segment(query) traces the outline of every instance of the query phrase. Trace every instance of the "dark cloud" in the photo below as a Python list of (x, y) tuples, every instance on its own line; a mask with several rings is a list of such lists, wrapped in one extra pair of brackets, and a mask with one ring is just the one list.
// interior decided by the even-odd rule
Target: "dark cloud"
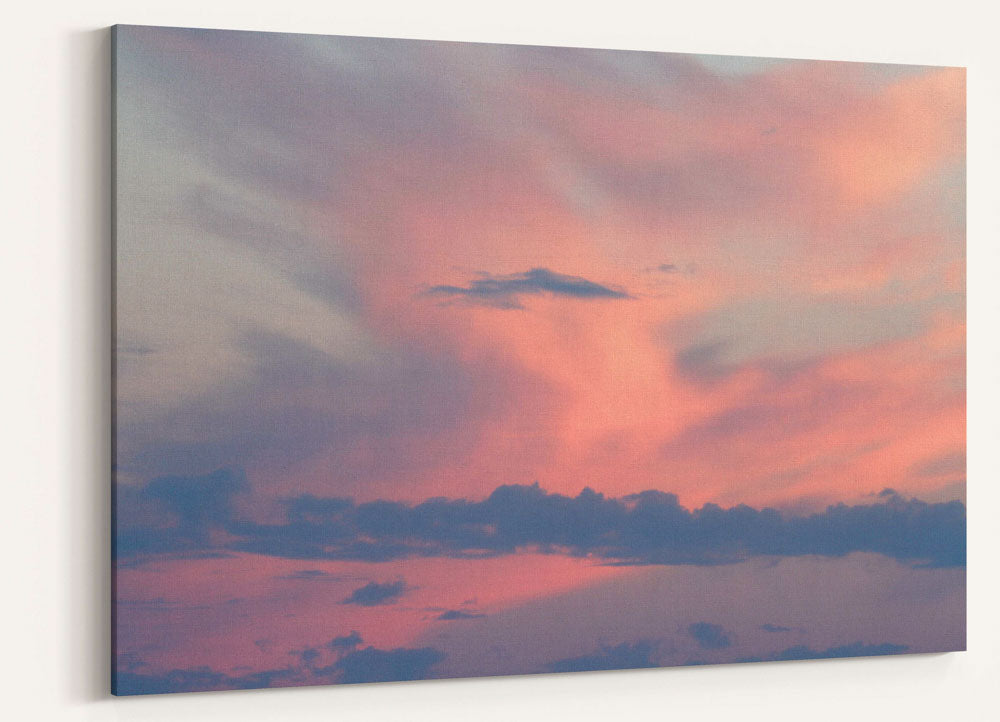
[[(309, 647), (292, 653), (299, 663), (286, 667), (233, 676), (204, 667), (172, 670), (164, 673), (143, 673), (143, 662), (130, 658), (121, 658), (113, 676), (112, 687), (114, 695), (133, 695), (224, 690), (301, 685), (338, 684), (416, 680), (430, 677), (432, 667), (445, 658), (445, 654), (431, 647), (382, 649), (369, 646), (359, 650), (362, 638), (353, 630), (349, 635), (337, 637), (321, 647)], [(324, 666), (324, 656), (330, 663)]]
[(334, 575), (321, 570), (311, 569), (303, 569), (278, 577), (280, 579), (294, 581), (339, 581), (344, 578), (338, 575)]
[(165, 476), (155, 478), (141, 488), (115, 485), (113, 508), (115, 535), (113, 541), (113, 554), (117, 557), (127, 557), (144, 553), (173, 553), (180, 556), (215, 556), (219, 552), (207, 550), (210, 531), (230, 525), (235, 520), (234, 498), (250, 489), (243, 471), (223, 468), (202, 476)]
[(524, 295), (548, 294), (579, 299), (625, 299), (630, 297), (626, 291), (620, 288), (600, 284), (581, 277), (557, 273), (545, 268), (535, 268), (522, 273), (503, 275), (482, 274), (480, 278), (472, 280), (468, 286), (438, 285), (426, 290), (427, 295), (465, 299), (476, 304), (508, 309), (523, 308), (518, 297)]
[(336, 651), (345, 651), (354, 649), (359, 646), (363, 641), (360, 635), (357, 631), (351, 631), (348, 635), (340, 636), (333, 638), (327, 645), (329, 649)]
[(553, 672), (567, 672), (651, 668), (660, 666), (653, 658), (655, 650), (655, 645), (648, 641), (639, 641), (634, 643), (624, 643), (614, 646), (605, 646), (591, 654), (570, 658), (555, 661), (547, 665), (547, 669)]
[(133, 695), (159, 694), (186, 691), (204, 691), (221, 689), (228, 678), (206, 667), (184, 670), (173, 670), (167, 673), (158, 675), (129, 672), (119, 672), (112, 677), (112, 694), (117, 696)]
[(754, 657), (742, 658), (736, 661), (743, 662), (782, 661), (852, 657), (877, 656), (900, 654), (906, 652), (909, 646), (889, 643), (875, 644), (866, 644), (860, 641), (851, 644), (833, 647), (822, 650), (817, 650), (801, 645), (788, 648), (765, 657)]
[(764, 631), (771, 633), (781, 633), (793, 631), (791, 628), (779, 625), (769, 623), (765, 623), (759, 627)]
[(702, 621), (690, 625), (687, 629), (688, 633), (698, 644), (702, 649), (724, 649), (732, 646), (732, 641), (726, 630), (720, 625)]
[(487, 616), (485, 614), (473, 612), (468, 612), (460, 610), (446, 610), (437, 617), (438, 620), (445, 621), (451, 621), (475, 619)]
[(177, 517), (180, 526), (189, 534), (197, 536), (212, 526), (224, 523), (230, 520), (233, 514), (232, 500), (234, 495), (248, 490), (249, 486), (243, 471), (220, 469), (208, 475), (191, 477), (169, 476), (155, 478), (140, 491), (141, 498), (162, 502), (169, 511)]
[[(346, 498), (303, 496), (285, 500), (286, 514), (282, 523), (264, 524), (236, 519), (217, 491), (206, 484), (182, 484), (184, 502), (172, 506), (182, 512), (168, 529), (157, 526), (124, 529), (116, 551), (123, 557), (176, 551), (185, 545), (198, 552), (195, 542), (208, 543), (207, 529), (214, 523), (227, 539), (202, 552), (246, 552), (296, 559), (337, 559), (383, 561), (419, 556), (473, 558), (514, 553), (522, 549), (599, 558), (614, 564), (727, 564), (758, 556), (838, 556), (867, 551), (922, 566), (964, 566), (966, 553), (966, 510), (962, 502), (929, 503), (892, 494), (878, 497), (872, 504), (831, 506), (822, 512), (800, 516), (741, 505), (726, 509), (711, 503), (692, 511), (680, 505), (675, 495), (653, 490), (615, 499), (586, 488), (576, 498), (548, 493), (537, 485), (503, 485), (482, 501), (437, 498), (415, 505), (386, 501), (358, 503)], [(406, 590), (402, 582), (385, 585), (374, 583), (355, 591), (350, 603), (383, 603)], [(201, 489), (216, 506), (216, 513), (193, 509), (193, 489)], [(223, 478), (223, 486), (232, 494), (235, 487)]]
[(833, 647), (819, 651), (803, 646), (798, 646), (787, 649), (774, 656), (774, 660), (788, 660), (869, 656), (879, 656), (903, 653), (908, 649), (907, 645), (887, 643), (872, 645), (856, 642), (851, 644)]
[(187, 669), (177, 669), (161, 674), (146, 674), (138, 672), (119, 672), (113, 676), (112, 693), (117, 696), (213, 691), (286, 686), (311, 683), (315, 684), (324, 683), (319, 681), (309, 682), (302, 670), (291, 667), (264, 671), (245, 675), (232, 676), (204, 667)]
[(320, 649), (310, 647), (293, 653), (308, 668), (314, 668), (321, 659), (322, 654)]
[(398, 600), (407, 590), (406, 584), (402, 580), (394, 582), (384, 583), (371, 582), (353, 591), (348, 597), (343, 600), (342, 604), (353, 604), (363, 606), (375, 606), (391, 604)]
[(332, 669), (337, 675), (338, 683), (357, 683), (407, 681), (428, 678), (430, 674), (430, 668), (445, 658), (445, 654), (431, 647), (410, 649), (404, 648), (389, 650), (383, 650), (372, 647), (367, 647), (345, 655), (333, 665)]

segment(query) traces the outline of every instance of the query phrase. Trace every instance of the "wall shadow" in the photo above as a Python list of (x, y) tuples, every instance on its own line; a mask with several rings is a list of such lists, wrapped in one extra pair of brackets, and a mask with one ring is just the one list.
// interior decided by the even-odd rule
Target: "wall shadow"
[(110, 698), (111, 641), (111, 562), (110, 558), (111, 516), (113, 290), (112, 192), (111, 35), (109, 28), (70, 33), (67, 39), (65, 60), (69, 65), (70, 87), (63, 89), (72, 110), (62, 121), (68, 154), (67, 162), (74, 221), (74, 235), (65, 239), (75, 266), (69, 300), (76, 305), (65, 312), (78, 325), (73, 331), (73, 347), (81, 355), (65, 364), (74, 378), (74, 394), (70, 404), (73, 426), (79, 436), (75, 443), (73, 473), (63, 481), (70, 525), (65, 566), (57, 571), (68, 576), (66, 608), (71, 610), (66, 642), (69, 653), (64, 656), (70, 701), (78, 703)]

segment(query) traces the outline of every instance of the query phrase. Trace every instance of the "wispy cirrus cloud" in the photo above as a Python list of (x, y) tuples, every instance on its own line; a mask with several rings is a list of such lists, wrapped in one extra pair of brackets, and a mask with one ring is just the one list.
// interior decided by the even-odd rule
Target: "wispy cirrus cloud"
[(914, 465), (910, 472), (919, 477), (936, 477), (952, 475), (964, 475), (966, 471), (966, 455), (962, 451), (939, 456)]
[(601, 284), (582, 277), (558, 273), (546, 268), (537, 267), (522, 273), (499, 275), (485, 273), (469, 282), (467, 286), (445, 285), (433, 286), (425, 291), (425, 295), (462, 300), (473, 304), (505, 309), (523, 309), (520, 296), (545, 294), (576, 299), (627, 299), (632, 297), (621, 287)]
[(762, 295), (728, 303), (718, 308), (700, 312), (685, 320), (686, 329), (680, 329), (681, 336), (687, 336), (686, 343), (675, 351), (675, 362), (679, 370), (692, 378), (713, 378), (733, 371), (744, 365), (776, 361), (799, 362), (846, 350), (870, 348), (889, 341), (915, 337), (924, 332), (938, 314), (953, 314), (963, 307), (964, 297), (958, 292), (945, 292), (932, 297), (909, 298), (902, 290), (893, 289), (897, 295), (880, 290), (857, 295), (817, 294), (810, 293)]

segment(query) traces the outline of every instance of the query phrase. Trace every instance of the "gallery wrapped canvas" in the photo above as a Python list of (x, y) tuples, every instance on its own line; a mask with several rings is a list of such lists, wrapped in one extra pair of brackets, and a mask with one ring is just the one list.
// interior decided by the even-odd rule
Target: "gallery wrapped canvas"
[(965, 648), (965, 72), (954, 68), (329, 36), (121, 26), (113, 29), (115, 301), (113, 692), (120, 695), (938, 652)]

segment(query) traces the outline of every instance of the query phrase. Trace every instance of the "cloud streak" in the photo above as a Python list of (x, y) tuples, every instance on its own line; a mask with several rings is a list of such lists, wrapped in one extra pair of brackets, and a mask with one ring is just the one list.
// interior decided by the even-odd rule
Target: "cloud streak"
[(793, 631), (792, 628), (780, 625), (769, 623), (764, 624), (759, 626), (761, 630), (771, 633), (783, 633)]
[(353, 591), (342, 603), (364, 606), (375, 606), (391, 604), (398, 600), (408, 589), (402, 580), (394, 582), (381, 584), (376, 582), (371, 582)]
[(523, 309), (520, 296), (546, 294), (555, 296), (579, 299), (627, 299), (632, 297), (623, 289), (597, 283), (582, 277), (557, 273), (545, 268), (534, 268), (525, 272), (506, 275), (485, 274), (469, 282), (468, 286), (436, 285), (426, 291), (426, 295), (461, 299), (474, 304), (505, 309)]
[(485, 617), (487, 615), (476, 612), (468, 612), (460, 610), (446, 610), (437, 617), (436, 619), (440, 621), (455, 621), (476, 619)]

